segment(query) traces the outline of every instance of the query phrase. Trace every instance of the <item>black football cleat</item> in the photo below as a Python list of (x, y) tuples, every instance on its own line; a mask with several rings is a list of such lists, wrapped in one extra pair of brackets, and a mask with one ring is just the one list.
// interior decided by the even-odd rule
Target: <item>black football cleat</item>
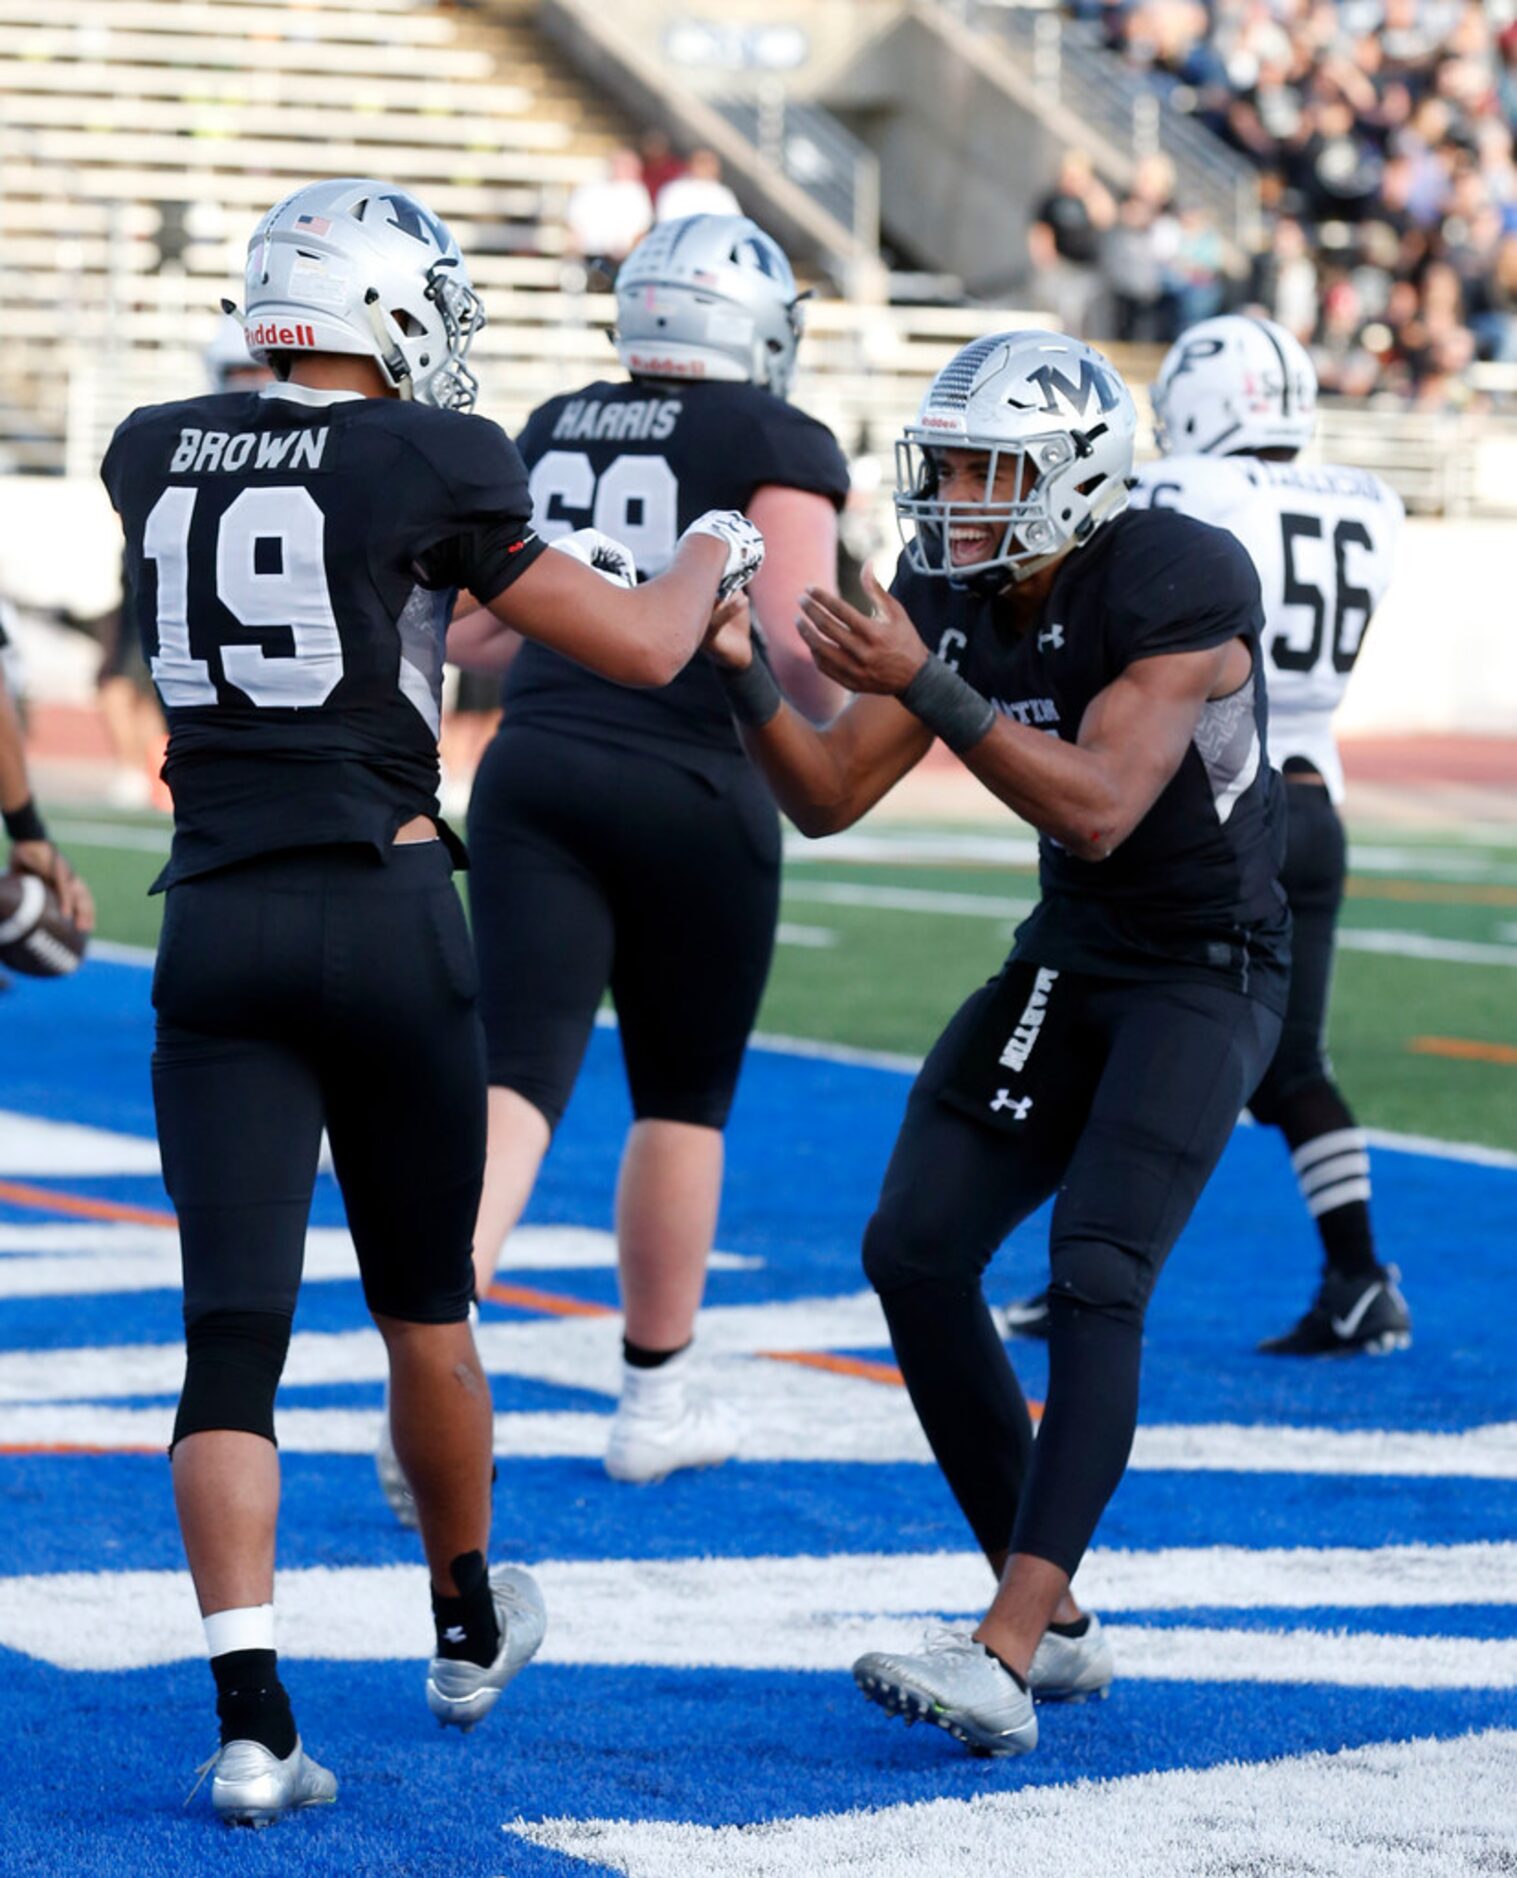
[(1259, 1343), (1260, 1352), (1273, 1355), (1324, 1356), (1365, 1353), (1379, 1355), (1411, 1347), (1411, 1316), (1399, 1288), (1399, 1270), (1394, 1266), (1378, 1268), (1371, 1275), (1348, 1277), (1328, 1271), (1312, 1306), (1290, 1331)]
[(1003, 1338), (1023, 1337), (1046, 1340), (1049, 1334), (1049, 1295), (1046, 1289), (1034, 1295), (1002, 1306), (999, 1313), (999, 1329)]

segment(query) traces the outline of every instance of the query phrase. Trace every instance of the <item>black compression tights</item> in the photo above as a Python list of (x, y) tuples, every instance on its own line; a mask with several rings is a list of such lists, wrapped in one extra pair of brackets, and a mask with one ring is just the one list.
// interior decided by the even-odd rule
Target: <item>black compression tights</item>
[(978, 1284), (927, 1280), (881, 1297), (901, 1372), (929, 1444), (981, 1548), (997, 1567), (1009, 1552), (1031, 1552), (1073, 1572), (1127, 1463), (1136, 1424), (1142, 1327), (1054, 1298), (1049, 1343), (1050, 1379), (1045, 1430), (1035, 1445), (1025, 1399)]

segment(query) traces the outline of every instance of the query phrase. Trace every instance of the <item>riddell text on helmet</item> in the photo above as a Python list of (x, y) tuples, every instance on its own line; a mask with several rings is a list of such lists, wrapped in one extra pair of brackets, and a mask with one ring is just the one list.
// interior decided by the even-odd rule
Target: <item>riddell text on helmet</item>
[(286, 325), (264, 319), (245, 328), (245, 340), (250, 349), (256, 347), (302, 347), (314, 349), (316, 345), (314, 327), (305, 323)]

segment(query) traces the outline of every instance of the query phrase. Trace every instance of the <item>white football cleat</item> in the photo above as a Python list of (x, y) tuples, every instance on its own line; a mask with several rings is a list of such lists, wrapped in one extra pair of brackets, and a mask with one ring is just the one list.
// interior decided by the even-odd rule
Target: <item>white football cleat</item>
[(1051, 1629), (1046, 1631), (1028, 1667), (1028, 1685), (1035, 1700), (1077, 1702), (1094, 1698), (1105, 1699), (1116, 1671), (1111, 1647), (1094, 1613), (1087, 1613), (1088, 1627), (1081, 1637), (1065, 1637)]
[(991, 1652), (964, 1631), (944, 1630), (930, 1631), (920, 1652), (912, 1654), (868, 1653), (854, 1663), (853, 1678), (867, 1698), (911, 1723), (924, 1719), (945, 1730), (980, 1756), (1004, 1757), (1025, 1754), (1037, 1746), (1038, 1724), (1031, 1694)]
[(655, 1369), (643, 1369), (624, 1363), (622, 1394), (612, 1422), (605, 1463), (608, 1474), (620, 1482), (643, 1484), (656, 1481), (679, 1469), (712, 1467), (724, 1463), (736, 1453), (739, 1444), (737, 1423), (728, 1409), (690, 1385), (690, 1351), (686, 1349)]

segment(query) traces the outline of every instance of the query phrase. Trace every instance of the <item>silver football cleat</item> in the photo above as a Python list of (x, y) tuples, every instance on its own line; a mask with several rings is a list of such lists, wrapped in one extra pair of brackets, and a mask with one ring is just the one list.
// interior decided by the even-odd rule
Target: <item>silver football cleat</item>
[(1094, 1613), (1087, 1613), (1090, 1622), (1084, 1636), (1074, 1638), (1062, 1636), (1051, 1629), (1045, 1632), (1029, 1665), (1028, 1684), (1034, 1699), (1041, 1701), (1078, 1702), (1107, 1696), (1116, 1670), (1110, 1645)]
[(441, 1725), (470, 1730), (490, 1712), (503, 1690), (540, 1648), (545, 1634), (547, 1618), (541, 1591), (532, 1575), (520, 1566), (500, 1565), (490, 1570), (489, 1581), (502, 1636), (497, 1656), (489, 1666), (482, 1666), (468, 1661), (434, 1657), (429, 1665), (426, 1689), (428, 1706)]
[[(202, 1780), (207, 1772), (212, 1772), (211, 1799), (215, 1813), (229, 1825), (260, 1829), (272, 1825), (294, 1810), (335, 1803), (338, 1787), (335, 1776), (307, 1755), (298, 1739), (290, 1755), (282, 1760), (261, 1743), (239, 1739), (225, 1744), (199, 1771)], [(200, 1786), (199, 1779), (189, 1798)]]
[(1031, 1695), (992, 1653), (963, 1631), (942, 1630), (930, 1632), (919, 1654), (869, 1653), (853, 1665), (854, 1679), (867, 1698), (911, 1723), (923, 1719), (947, 1731), (977, 1755), (1003, 1757), (1023, 1754), (1037, 1746), (1038, 1724)]

